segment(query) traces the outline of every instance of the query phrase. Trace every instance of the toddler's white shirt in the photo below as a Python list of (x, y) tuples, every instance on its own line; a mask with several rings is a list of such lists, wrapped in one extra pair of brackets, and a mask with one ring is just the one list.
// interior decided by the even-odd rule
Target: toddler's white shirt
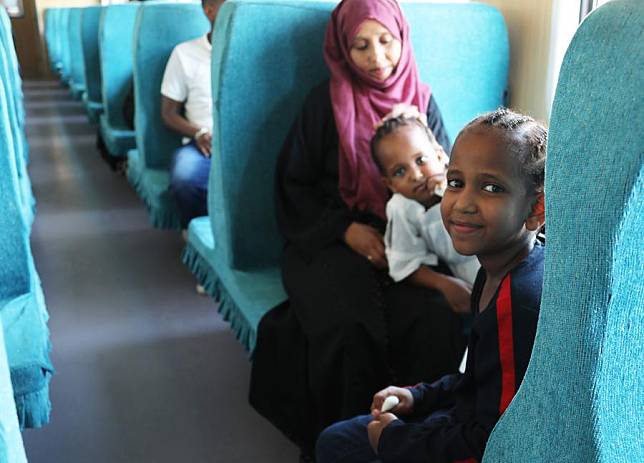
[(389, 266), (389, 273), (394, 281), (401, 281), (418, 269), (422, 265), (436, 266), (440, 260), (447, 264), (454, 276), (472, 284), (480, 267), (478, 260), (475, 256), (463, 256), (454, 249), (451, 239), (443, 224), (440, 212), (440, 203), (426, 210), (424, 206), (416, 201), (395, 193), (387, 203), (386, 210), (388, 220), (385, 236), (386, 253)]
[(211, 74), (211, 55), (212, 47), (205, 34), (199, 38), (181, 43), (174, 48), (166, 65), (161, 87), (161, 94), (173, 100), (185, 103), (185, 118), (199, 127), (205, 127), (212, 131), (213, 122), (212, 115)]

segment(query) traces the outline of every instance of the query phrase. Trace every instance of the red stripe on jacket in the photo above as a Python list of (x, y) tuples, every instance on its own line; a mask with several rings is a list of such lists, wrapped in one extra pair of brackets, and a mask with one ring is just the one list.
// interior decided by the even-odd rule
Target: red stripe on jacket
[(515, 366), (513, 336), (512, 311), (511, 288), (511, 279), (509, 274), (502, 283), (497, 300), (497, 319), (499, 350), (502, 376), (501, 387), (501, 393), (499, 409), (499, 415), (503, 414), (510, 403), (516, 392)]

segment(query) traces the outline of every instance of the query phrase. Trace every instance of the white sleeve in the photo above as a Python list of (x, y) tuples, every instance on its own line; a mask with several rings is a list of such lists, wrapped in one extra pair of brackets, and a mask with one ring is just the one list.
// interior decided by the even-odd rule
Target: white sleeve
[(425, 212), (422, 205), (398, 195), (394, 195), (387, 205), (387, 215), (388, 221), (385, 236), (385, 244), (390, 276), (395, 281), (400, 281), (406, 278), (415, 271), (423, 264), (428, 265), (436, 265), (438, 261), (437, 256), (429, 251), (420, 231), (419, 216)]
[(161, 94), (173, 100), (180, 102), (186, 101), (188, 94), (188, 90), (186, 74), (180, 58), (180, 52), (178, 46), (174, 48), (166, 65), (161, 86)]

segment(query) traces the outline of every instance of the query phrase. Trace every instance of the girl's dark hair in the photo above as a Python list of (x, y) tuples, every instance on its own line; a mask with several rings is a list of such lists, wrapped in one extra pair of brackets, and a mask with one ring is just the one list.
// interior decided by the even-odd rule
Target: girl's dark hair
[(372, 157), (381, 174), (386, 175), (383, 168), (377, 148), (380, 141), (386, 136), (404, 127), (418, 126), (427, 136), (429, 140), (432, 144), (437, 144), (436, 139), (431, 131), (419, 118), (413, 117), (406, 117), (402, 115), (399, 116), (390, 118), (384, 121), (384, 122), (376, 131), (370, 142), (370, 148)]
[(508, 138), (512, 141), (509, 152), (519, 160), (524, 174), (530, 181), (537, 192), (542, 192), (544, 186), (546, 153), (548, 132), (545, 126), (531, 117), (513, 111), (507, 108), (501, 107), (494, 111), (479, 116), (466, 125), (457, 138), (470, 129), (482, 126), (493, 127), (503, 131)]

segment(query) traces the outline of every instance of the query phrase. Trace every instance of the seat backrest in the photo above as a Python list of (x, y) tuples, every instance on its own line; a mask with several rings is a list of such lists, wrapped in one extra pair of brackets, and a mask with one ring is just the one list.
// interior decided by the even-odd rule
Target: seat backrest
[(109, 5), (102, 9), (99, 28), (99, 44), (102, 97), (105, 117), (111, 126), (117, 128), (123, 128), (127, 127), (122, 111), (123, 103), (129, 90), (132, 77), (132, 57), (133, 35), (136, 14), (140, 5), (139, 3)]
[(81, 20), (83, 8), (72, 8), (70, 12), (69, 21), (69, 25), (70, 59), (70, 81), (76, 86), (85, 87), (85, 77), (84, 62), (82, 48)]
[(10, 71), (8, 77), (8, 84), (11, 90), (13, 99), (17, 113), (18, 122), (23, 129), (25, 121), (24, 101), (22, 85), (19, 68), (19, 63), (11, 30), (12, 31), (10, 19), (5, 9), (0, 12), (0, 46), (5, 49), (7, 58), (7, 65)]
[(27, 178), (28, 148), (24, 128), (24, 104), (17, 57), (12, 39), (9, 19), (5, 9), (0, 9), (0, 77), (5, 83), (3, 90), (6, 101), (6, 111), (9, 123), (9, 129), (12, 133), (12, 158), (20, 183), (20, 197), (22, 201), (25, 223), (31, 224), (32, 215), (31, 206), (32, 196), (30, 183)]
[(30, 273), (26, 237), (28, 233), (24, 220), (18, 172), (16, 165), (14, 148), (15, 144), (12, 126), (9, 116), (10, 109), (7, 97), (8, 92), (4, 78), (0, 78), (0, 204), (2, 204), (2, 212), (0, 216), (0, 256), (2, 256), (0, 268), (0, 307), (2, 307), (2, 302), (28, 292), (30, 285), (29, 277)]
[[(212, 83), (214, 127), (213, 136), (213, 158), (209, 191), (209, 213), (219, 255), (230, 267), (242, 269), (277, 265), (282, 247), (275, 220), (273, 182), (276, 159), (288, 131), (300, 109), (306, 95), (314, 85), (329, 77), (322, 55), (323, 39), (331, 11), (337, 5), (332, 2), (286, 1), (229, 1), (222, 6), (218, 16), (213, 43)], [(508, 55), (507, 32), (501, 15), (491, 7), (475, 4), (420, 4), (404, 4), (405, 13), (412, 26), (412, 39), (422, 78), (431, 85), (444, 117), (449, 134), (454, 137), (462, 125), (481, 112), (493, 109), (502, 104), (507, 81)]]
[(200, 3), (145, 3), (138, 12), (134, 35), (134, 66), (133, 70), (135, 91), (135, 121), (137, 146), (140, 152), (143, 165), (148, 168), (168, 169), (172, 152), (181, 144), (181, 137), (175, 132), (168, 129), (163, 123), (160, 114), (161, 104), (161, 84), (167, 61), (174, 47), (179, 43), (196, 38), (208, 32), (210, 26), (204, 14)]
[(65, 82), (69, 79), (70, 73), (70, 46), (68, 29), (69, 31), (69, 19), (71, 8), (62, 8), (60, 15), (58, 28), (59, 32), (60, 60), (61, 65), (60, 72), (61, 79)]
[(50, 68), (51, 70), (55, 70), (55, 64), (57, 61), (57, 55), (54, 42), (56, 18), (58, 9), (56, 8), (46, 8), (44, 12), (44, 35), (46, 47)]
[(531, 360), (523, 382), (516, 396), (494, 430), (488, 443), (484, 461), (509, 463), (534, 461), (627, 463), (644, 460), (641, 432), (644, 426), (644, 364), (641, 357), (644, 344), (644, 176), (644, 34), (644, 3), (639, 0), (613, 0), (588, 16), (579, 27), (564, 58), (552, 110), (546, 170), (546, 213), (547, 237), (544, 286), (538, 328)]
[(101, 80), (100, 65), (98, 45), (98, 37), (99, 23), (102, 7), (97, 6), (82, 8), (81, 25), (82, 48), (84, 65), (84, 76), (88, 100), (96, 103), (101, 102)]

